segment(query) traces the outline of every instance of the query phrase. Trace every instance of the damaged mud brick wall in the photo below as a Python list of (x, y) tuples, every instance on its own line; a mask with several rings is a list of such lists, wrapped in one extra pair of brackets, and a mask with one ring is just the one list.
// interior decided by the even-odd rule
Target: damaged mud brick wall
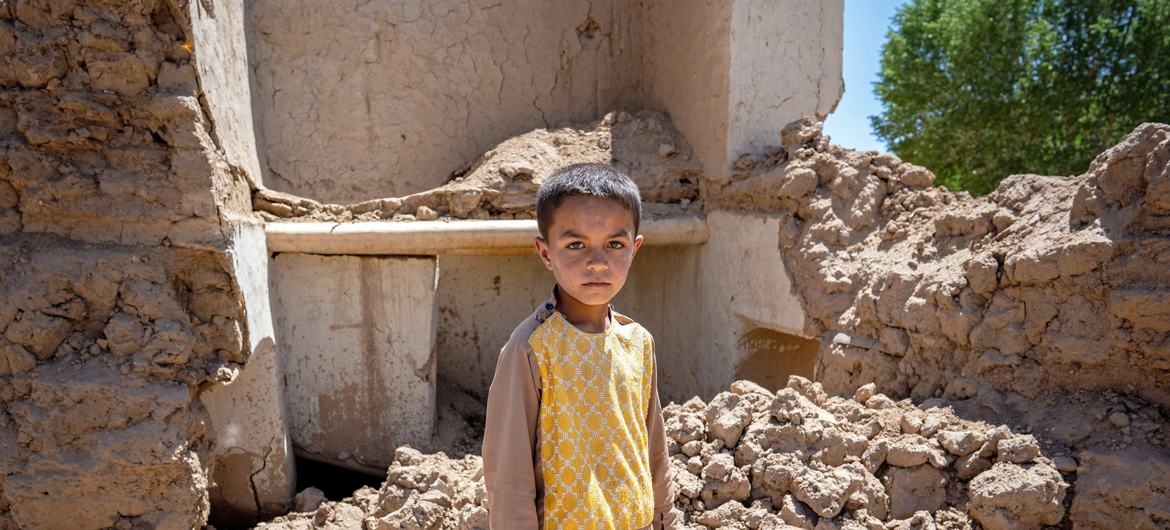
[[(1170, 404), (1170, 282), (1167, 191), (1170, 187), (1170, 127), (1148, 123), (1096, 159), (1086, 174), (1072, 178), (1022, 175), (1009, 178), (989, 197), (976, 199), (929, 186), (934, 176), (924, 168), (902, 162), (892, 155), (851, 151), (829, 145), (817, 125), (807, 121), (784, 130), (785, 146), (768, 156), (740, 160), (741, 171), (707, 189), (708, 208), (747, 208), (787, 213), (782, 233), (786, 260), (808, 315), (805, 333), (826, 339), (820, 366), (824, 384), (833, 392), (845, 392), (874, 380), (882, 391), (896, 396), (969, 398), (986, 389), (1033, 397), (1041, 388), (1131, 390), (1162, 404)], [(837, 332), (850, 336), (845, 340), (831, 340)]]
[(187, 34), (168, 12), (178, 9), (151, 2), (146, 12), (140, 4), (107, 7), (58, 3), (9, 5), (0, 45), (6, 47), (0, 81), (4, 85), (2, 130), (6, 143), (6, 209), (18, 211), (20, 223), (7, 223), (17, 231), (49, 233), (75, 239), (128, 244), (156, 245), (165, 241), (210, 246), (224, 240), (216, 199), (235, 212), (247, 211), (247, 189), (235, 175), (206, 154), (215, 147), (205, 124)]
[(0, 481), (7, 508), (0, 517), (21, 528), (102, 528), (130, 522), (169, 528), (197, 526), (207, 518), (207, 417), (195, 398), (199, 385), (230, 377), (231, 364), (242, 362), (242, 334), (231, 280), (213, 253), (193, 250), (92, 246), (41, 236), (27, 235), (5, 243), (5, 253), (14, 259), (1, 270), (0, 292), (5, 300), (0, 393)]
[(0, 528), (194, 528), (208, 519), (209, 416), (197, 396), (209, 385), (231, 379), (248, 357), (245, 311), (226, 250), (234, 221), (250, 218), (250, 194), (239, 170), (225, 163), (200, 97), (185, 2), (147, 0), (135, 2), (12, 2), (0, 4), (0, 250), (0, 267)]
[[(1116, 146), (1101, 154), (1083, 175), (1072, 177), (1012, 176), (985, 199), (931, 187), (932, 173), (887, 154), (854, 152), (829, 144), (816, 122), (803, 121), (783, 130), (783, 146), (762, 156), (742, 158), (729, 178), (704, 183), (707, 208), (762, 210), (779, 214), (784, 262), (806, 312), (805, 334), (823, 339), (816, 374), (829, 393), (849, 393), (870, 382), (890, 396), (950, 400), (965, 416), (1014, 421), (1036, 432), (1054, 455), (1072, 458), (1079, 475), (1070, 515), (1074, 522), (1107, 527), (1093, 510), (1115, 513), (1141, 529), (1166, 524), (1157, 507), (1166, 505), (1167, 493), (1153, 473), (1170, 465), (1166, 408), (1170, 403), (1170, 222), (1170, 125), (1142, 124)], [(1106, 485), (1120, 481), (1143, 485), (1134, 490), (1112, 491)]]

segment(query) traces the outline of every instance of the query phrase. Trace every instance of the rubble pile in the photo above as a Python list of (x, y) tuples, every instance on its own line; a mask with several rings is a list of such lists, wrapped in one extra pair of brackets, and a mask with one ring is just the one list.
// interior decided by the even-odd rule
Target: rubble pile
[(1044, 457), (1036, 437), (1001, 426), (961, 419), (940, 401), (915, 406), (907, 400), (897, 402), (877, 392), (872, 384), (860, 387), (851, 400), (827, 395), (820, 384), (793, 375), (787, 386), (774, 394), (752, 382), (738, 381), (707, 403), (697, 398), (664, 408), (677, 496), (676, 505), (692, 528), (742, 528), (759, 529), (792, 527), (812, 529), (958, 528), (1037, 528), (1062, 522), (1067, 484), (1060, 471), (1073, 471), (1076, 464)]
[[(670, 404), (664, 409), (678, 519), (687, 528), (776, 529), (790, 527), (813, 529), (974, 528), (1033, 528), (1058, 524), (1065, 519), (1068, 484), (1062, 474), (1075, 472), (1077, 462), (1070, 457), (1048, 458), (1035, 437), (1003, 426), (961, 419), (940, 403), (916, 407), (907, 400), (896, 402), (866, 384), (850, 399), (828, 396), (820, 385), (793, 375), (787, 387), (774, 394), (749, 381), (738, 381), (706, 403), (696, 397), (683, 404)], [(400, 447), (380, 489), (362, 488), (343, 501), (322, 503), (256, 527), (273, 530), (342, 529), (460, 529), (487, 528), (486, 498), (480, 456), (468, 455), (456, 461), (441, 453), (426, 456), (409, 447)]]
[(689, 145), (664, 113), (652, 111), (626, 112), (609, 112), (594, 122), (551, 129), (538, 129), (508, 139), (487, 151), (442, 186), (406, 196), (375, 199), (353, 204), (325, 204), (311, 199), (263, 188), (254, 191), (253, 206), (268, 221), (310, 221), (433, 220), (441, 218), (466, 219), (534, 219), (536, 192), (544, 179), (558, 168), (575, 163), (607, 163), (623, 170), (638, 184), (650, 215), (692, 209), (696, 212), (702, 170)]
[(394, 461), (388, 469), (386, 479), (378, 490), (368, 487), (357, 490), (352, 496), (340, 501), (321, 501), (320, 492), (311, 488), (298, 495), (298, 505), (292, 513), (258, 525), (256, 529), (277, 530), (359, 530), (488, 529), (487, 499), (482, 477), (482, 458), (476, 455), (467, 455), (460, 459), (451, 459), (443, 452), (427, 455), (407, 446), (396, 448)]
[(1158, 474), (1170, 468), (1170, 411), (1170, 237), (1170, 124), (1142, 124), (1076, 176), (1015, 175), (1004, 180), (993, 194), (978, 198), (932, 186), (932, 173), (889, 154), (854, 151), (830, 144), (817, 122), (805, 120), (784, 127), (780, 147), (739, 159), (731, 176), (703, 181), (706, 209), (761, 211), (778, 217), (783, 261), (806, 316), (804, 335), (821, 339), (815, 376), (829, 394), (848, 395), (869, 384), (887, 395), (923, 403), (944, 398), (962, 418), (1011, 423), (1017, 430), (1034, 433), (1049, 454), (1077, 460), (1077, 483), (1069, 509), (1072, 523), (1088, 528), (1158, 528), (1166, 525), (1167, 492)]

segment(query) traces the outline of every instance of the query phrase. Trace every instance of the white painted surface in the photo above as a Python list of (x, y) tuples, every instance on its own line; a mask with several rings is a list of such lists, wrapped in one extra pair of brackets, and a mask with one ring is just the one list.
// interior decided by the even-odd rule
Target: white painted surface
[(276, 255), (271, 261), (277, 329), (281, 337), (289, 421), (297, 451), (307, 456), (359, 469), (383, 472), (392, 460), (394, 448), (404, 444), (425, 448), (430, 442), (435, 420), (435, 399), (436, 267), (434, 258), (323, 256), (287, 253)]
[(708, 376), (703, 371), (703, 359), (710, 355), (700, 340), (705, 328), (702, 310), (702, 288), (700, 278), (702, 246), (643, 247), (636, 258), (630, 279), (615, 303), (619, 311), (627, 312), (654, 335), (658, 369), (660, 396), (664, 403), (672, 400), (680, 402), (705, 392)]
[(257, 140), (253, 124), (253, 104), (249, 74), (248, 53), (245, 35), (245, 2), (189, 2), (189, 11), (192, 21), (195, 63), (199, 78), (199, 89), (207, 100), (207, 109), (213, 122), (215, 132), (229, 162), (242, 170), (253, 183), (259, 183), (262, 177), (257, 150)]
[(490, 385), (499, 352), (515, 327), (550, 296), (554, 280), (552, 273), (544, 267), (533, 252), (525, 255), (503, 256), (443, 256), (439, 257), (437, 359), (440, 378), (485, 398)]
[(200, 395), (211, 418), (215, 441), (211, 455), (213, 478), (217, 484), (210, 494), (215, 510), (246, 518), (277, 515), (290, 507), (295, 490), (295, 472), (288, 426), (283, 405), (280, 367), (269, 299), (268, 257), (262, 225), (236, 224), (229, 253), (232, 260), (233, 275), (243, 299), (247, 322), (247, 345), (250, 351), (247, 363), (230, 383), (211, 387)]
[(748, 352), (741, 351), (740, 340), (751, 329), (761, 328), (801, 336), (805, 317), (781, 258), (779, 238), (779, 219), (766, 215), (717, 211), (707, 214), (712, 237), (704, 247), (701, 268), (703, 319), (704, 330), (697, 339), (710, 354), (702, 358), (705, 394), (724, 386), (732, 381), (735, 367)]
[(729, 114), (727, 145), (728, 160), (747, 152), (760, 152), (764, 147), (780, 145), (779, 131), (782, 127), (805, 116), (814, 116), (821, 120), (834, 110), (843, 93), (842, 59), (843, 0), (734, 0), (732, 4), (730, 45)]

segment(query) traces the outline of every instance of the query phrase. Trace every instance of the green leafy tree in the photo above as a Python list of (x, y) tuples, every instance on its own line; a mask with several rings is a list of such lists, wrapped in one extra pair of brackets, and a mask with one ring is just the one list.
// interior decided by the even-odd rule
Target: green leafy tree
[(1001, 179), (1012, 174), (1080, 174), (1096, 155), (1144, 121), (1170, 122), (1170, 0), (913, 0), (898, 10), (882, 50), (881, 69), (875, 89), (885, 108), (881, 115), (869, 117), (876, 134), (901, 158), (930, 168), (948, 188), (980, 195), (992, 191)]

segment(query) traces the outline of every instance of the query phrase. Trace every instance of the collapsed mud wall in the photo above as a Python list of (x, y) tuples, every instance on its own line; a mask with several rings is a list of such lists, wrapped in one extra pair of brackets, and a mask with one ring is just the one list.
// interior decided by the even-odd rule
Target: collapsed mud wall
[[(804, 334), (822, 339), (816, 377), (830, 393), (847, 394), (868, 383), (890, 396), (945, 400), (966, 416), (1010, 421), (1036, 433), (1047, 449), (1080, 463), (1070, 518), (1087, 527), (1109, 527), (1107, 517), (1123, 517), (1138, 529), (1166, 524), (1160, 509), (1168, 500), (1155, 471), (1170, 466), (1167, 425), (1170, 381), (1170, 237), (1170, 125), (1145, 124), (1096, 159), (1085, 174), (1072, 177), (1012, 176), (985, 199), (931, 187), (932, 173), (889, 154), (850, 151), (830, 144), (817, 123), (805, 120), (783, 130), (783, 145), (762, 156), (741, 158), (733, 175), (704, 183), (707, 209), (772, 211), (780, 220), (780, 245), (806, 316)], [(1105, 485), (1123, 480), (1140, 486), (1120, 492)]]
[(230, 278), (214, 254), (201, 251), (93, 246), (29, 235), (5, 244), (5, 253), (15, 260), (4, 268), (1, 294), (6, 301), (0, 393), (0, 482), (5, 500), (0, 520), (17, 527), (98, 528), (136, 522), (149, 526), (180, 528), (199, 524), (208, 517), (207, 478), (208, 433), (207, 416), (195, 396), (199, 385), (230, 378), (232, 364), (242, 361), (242, 333)]
[(249, 189), (242, 170), (226, 162), (203, 100), (194, 62), (191, 26), (186, 2), (148, 0), (136, 2), (21, 2), (0, 4), (0, 255), (6, 257), (0, 265), (0, 528), (200, 527), (208, 517), (212, 425), (198, 395), (207, 388), (235, 377), (249, 356), (249, 330), (229, 248), (236, 228), (251, 218)]
[(747, 207), (788, 213), (781, 233), (787, 260), (807, 314), (805, 333), (826, 339), (819, 372), (830, 391), (843, 392), (874, 380), (882, 391), (896, 396), (970, 398), (982, 387), (1033, 397), (1043, 388), (1129, 390), (1161, 404), (1170, 404), (1170, 304), (1167, 227), (1170, 204), (1165, 198), (1170, 181), (1170, 127), (1148, 123), (1096, 159), (1086, 174), (1076, 177), (1015, 176), (1005, 180), (991, 196), (977, 199), (931, 187), (932, 173), (887, 154), (855, 152), (829, 145), (815, 124), (806, 122), (785, 130), (786, 145), (767, 159), (742, 159), (743, 171), (711, 186), (707, 208)]

